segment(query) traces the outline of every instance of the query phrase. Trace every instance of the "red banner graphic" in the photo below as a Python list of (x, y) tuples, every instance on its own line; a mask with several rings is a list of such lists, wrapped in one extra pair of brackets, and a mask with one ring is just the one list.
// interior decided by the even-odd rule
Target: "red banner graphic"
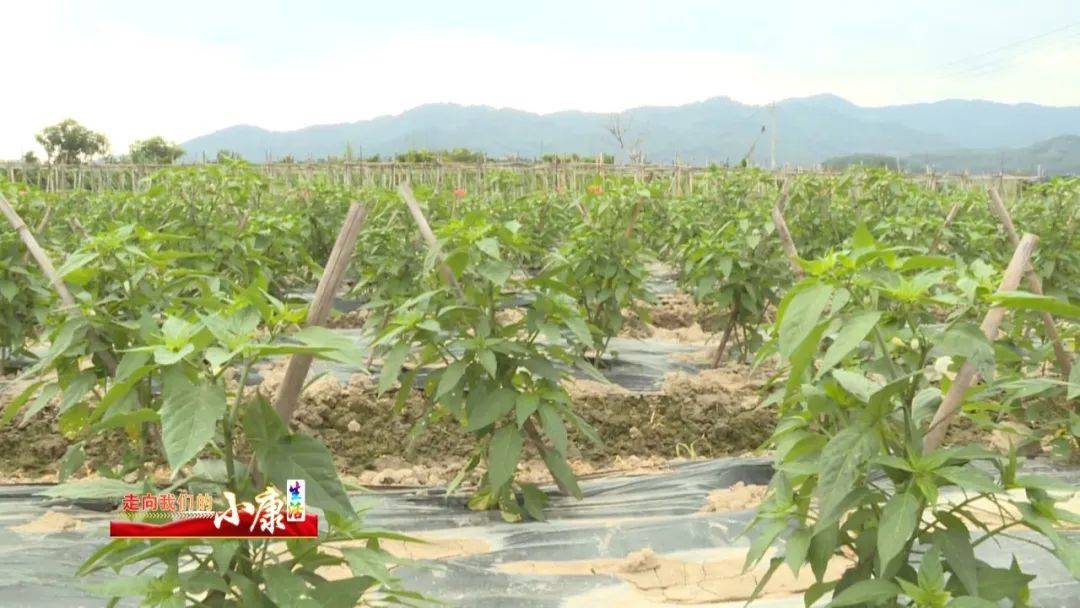
[(256, 514), (241, 511), (237, 513), (238, 521), (234, 523), (224, 519), (215, 526), (215, 514), (199, 517), (190, 517), (161, 524), (138, 522), (110, 521), (110, 536), (122, 538), (318, 538), (318, 515), (307, 512), (302, 521), (287, 521), (282, 519), (279, 526), (263, 526), (263, 520), (256, 521)]

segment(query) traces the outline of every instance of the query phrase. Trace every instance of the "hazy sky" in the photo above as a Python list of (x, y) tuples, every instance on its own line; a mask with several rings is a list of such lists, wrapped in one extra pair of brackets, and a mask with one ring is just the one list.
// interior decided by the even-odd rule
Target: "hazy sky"
[(4, 31), (0, 38), (0, 158), (11, 158), (36, 147), (32, 136), (43, 126), (70, 116), (109, 136), (114, 153), (125, 153), (131, 140), (158, 134), (180, 141), (240, 122), (281, 130), (321, 123), (348, 122), (401, 111), (423, 103), (444, 101), (512, 107), (540, 112), (568, 109), (615, 111), (640, 105), (679, 104), (722, 95), (753, 104), (828, 91), (866, 106), (956, 98), (1080, 106), (1080, 3), (1074, 0), (850, 2), (838, 0), (798, 1), (562, 1), (313, 1), (61, 2), (24, 0), (0, 3)]

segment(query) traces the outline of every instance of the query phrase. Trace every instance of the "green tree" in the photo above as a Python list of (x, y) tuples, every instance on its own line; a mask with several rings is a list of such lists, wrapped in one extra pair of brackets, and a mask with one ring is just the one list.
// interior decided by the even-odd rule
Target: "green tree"
[(171, 164), (183, 156), (185, 151), (178, 145), (167, 141), (162, 136), (155, 136), (145, 140), (136, 141), (131, 144), (129, 151), (131, 162), (138, 164)]
[(224, 149), (220, 149), (216, 155), (216, 162), (223, 163), (229, 160), (238, 160), (242, 158), (240, 154), (236, 152), (230, 150)]
[(36, 155), (33, 151), (27, 151), (22, 157), (22, 162), (29, 164), (38, 164), (39, 160)]
[(104, 135), (90, 130), (72, 119), (65, 119), (59, 123), (44, 128), (42, 132), (36, 135), (36, 141), (45, 149), (49, 163), (70, 164), (78, 164), (98, 154), (106, 153), (109, 148), (108, 140)]

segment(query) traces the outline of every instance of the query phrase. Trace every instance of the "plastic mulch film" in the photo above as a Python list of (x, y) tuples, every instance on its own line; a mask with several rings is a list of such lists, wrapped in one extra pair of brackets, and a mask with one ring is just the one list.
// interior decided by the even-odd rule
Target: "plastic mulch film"
[[(398, 569), (407, 586), (451, 605), (476, 607), (515, 606), (742, 606), (755, 580), (756, 573), (740, 574), (748, 539), (741, 535), (751, 517), (760, 485), (768, 483), (772, 470), (765, 459), (732, 458), (684, 463), (663, 473), (582, 481), (584, 501), (552, 495), (546, 522), (504, 523), (497, 513), (468, 511), (461, 496), (448, 497), (431, 490), (355, 494), (356, 504), (367, 508), (366, 525), (403, 532), (425, 540), (426, 544), (388, 547), (397, 555), (425, 561), (425, 566)], [(82, 522), (77, 529), (50, 534), (26, 534), (5, 530), (7, 541), (0, 549), (0, 606), (98, 606), (102, 602), (81, 592), (72, 574), (83, 559), (106, 540), (108, 514), (85, 509), (49, 506), (33, 494), (41, 487), (11, 486), (0, 488), (0, 527), (18, 526), (38, 517), (49, 509), (62, 511)], [(983, 543), (977, 554), (993, 565), (1005, 567), (1015, 555), (1026, 572), (1037, 574), (1032, 599), (1036, 605), (1052, 608), (1080, 606), (1080, 586), (1053, 557), (1028, 544), (1004, 538), (999, 544)], [(780, 571), (778, 581), (754, 607), (802, 606), (800, 591), (806, 581)], [(1032, 460), (1025, 468), (1078, 483), (1080, 475), (1076, 470), (1060, 470)], [(731, 493), (718, 512), (703, 512), (710, 492)]]

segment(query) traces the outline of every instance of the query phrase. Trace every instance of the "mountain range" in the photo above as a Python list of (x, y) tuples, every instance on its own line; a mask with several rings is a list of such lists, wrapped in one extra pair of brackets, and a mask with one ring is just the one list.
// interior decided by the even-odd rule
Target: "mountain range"
[[(1056, 107), (1026, 103), (1008, 104), (979, 100), (954, 100), (879, 107), (863, 107), (831, 94), (781, 100), (771, 105), (747, 105), (723, 96), (679, 106), (645, 106), (611, 114), (570, 111), (540, 114), (511, 109), (441, 103), (423, 105), (399, 114), (349, 123), (312, 126), (292, 131), (272, 131), (249, 125), (235, 125), (182, 143), (188, 158), (212, 157), (224, 149), (256, 162), (288, 155), (298, 160), (343, 156), (348, 145), (354, 156), (391, 155), (413, 149), (469, 148), (496, 158), (514, 156), (533, 159), (547, 153), (593, 155), (614, 152), (621, 162), (637, 149), (651, 162), (737, 163), (753, 149), (750, 160), (757, 165), (769, 165), (774, 139), (776, 165), (815, 166), (833, 157), (857, 154), (876, 154), (899, 158), (907, 167), (931, 165), (940, 170), (1013, 171), (1060, 173), (1080, 173), (1080, 136), (1080, 121), (1080, 106)], [(609, 128), (617, 122), (622, 131), (625, 149), (620, 148)]]

